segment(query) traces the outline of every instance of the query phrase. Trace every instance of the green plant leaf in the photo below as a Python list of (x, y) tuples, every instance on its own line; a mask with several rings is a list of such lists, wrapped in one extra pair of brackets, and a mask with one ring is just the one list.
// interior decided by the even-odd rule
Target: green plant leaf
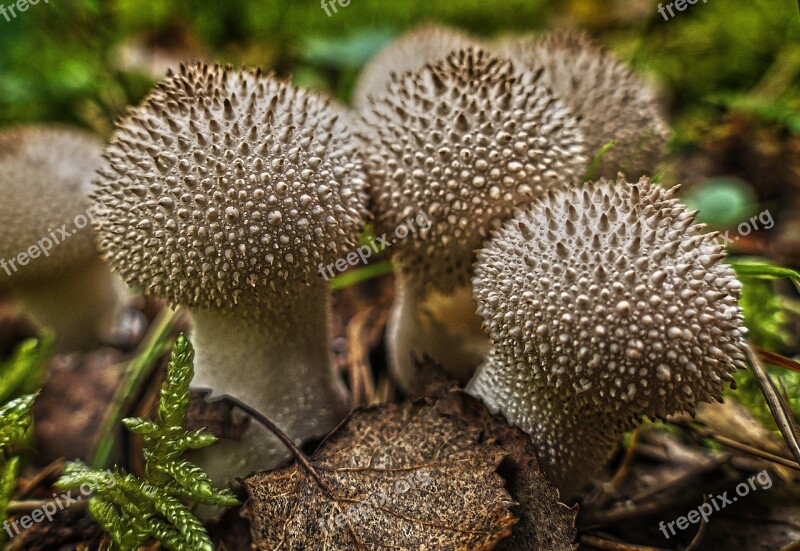
[(221, 507), (230, 507), (240, 503), (231, 492), (214, 488), (210, 477), (199, 467), (179, 457), (187, 450), (200, 448), (213, 444), (217, 438), (203, 430), (186, 431), (183, 427), (190, 400), (189, 386), (193, 376), (193, 364), (194, 352), (188, 340), (181, 336), (175, 342), (160, 396), (156, 419), (129, 418), (122, 421), (129, 431), (142, 435), (144, 442), (145, 473), (142, 479), (118, 469), (109, 475), (79, 462), (68, 463), (57, 485), (62, 488), (72, 488), (88, 483), (94, 490), (89, 502), (89, 512), (121, 549), (135, 549), (152, 540), (160, 541), (164, 548), (176, 551), (213, 551), (214, 547), (203, 525), (191, 512), (189, 504), (199, 503)]
[(36, 396), (34, 395), (28, 395), (13, 400), (1, 407), (0, 408), (0, 446), (4, 449), (18, 441), (23, 439), (31, 422), (30, 411)]
[(583, 178), (584, 181), (591, 180), (593, 179), (595, 175), (600, 162), (607, 153), (616, 146), (618, 142), (616, 140), (612, 140), (603, 145), (600, 149), (594, 156), (591, 161)]
[(52, 355), (54, 339), (53, 333), (44, 333), (40, 339), (28, 339), (19, 345), (10, 359), (0, 364), (0, 403), (5, 402), (22, 394), (28, 394), (34, 392), (39, 388), (42, 375), (47, 362)]
[(784, 278), (788, 278), (794, 281), (796, 285), (800, 285), (800, 272), (789, 268), (777, 266), (761, 259), (749, 258), (732, 260), (730, 263), (740, 278), (777, 279)]
[[(19, 475), (20, 461), (20, 457), (13, 457), (7, 461), (4, 461), (4, 465), (0, 466), (0, 518), (6, 519), (8, 516), (8, 507), (16, 486), (16, 481)], [(7, 533), (3, 530), (0, 534), (0, 542), (7, 541)]]
[[(742, 284), (740, 301), (749, 340), (755, 345), (771, 350), (777, 350), (791, 345), (794, 337), (788, 329), (792, 311), (800, 311), (800, 304), (793, 300), (778, 295), (774, 287), (774, 280), (785, 278), (793, 280), (796, 285), (800, 284), (800, 273), (792, 269), (778, 266), (758, 258), (742, 258), (731, 262)], [(749, 370), (742, 370), (734, 374), (736, 389), (725, 392), (744, 405), (768, 427), (774, 427), (774, 419), (764, 401), (760, 387), (753, 373)], [(800, 374), (784, 369), (767, 366), (767, 373), (779, 388), (785, 389), (788, 403), (796, 415), (800, 415)]]

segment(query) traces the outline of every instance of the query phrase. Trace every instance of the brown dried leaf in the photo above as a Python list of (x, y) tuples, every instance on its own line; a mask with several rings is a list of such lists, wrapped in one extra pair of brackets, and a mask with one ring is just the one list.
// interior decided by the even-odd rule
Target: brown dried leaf
[(516, 520), (509, 510), (513, 503), (496, 470), (506, 453), (494, 446), (479, 442), (482, 431), (438, 410), (435, 401), (423, 400), (401, 404), (392, 404), (357, 411), (325, 441), (310, 461), (313, 472), (298, 464), (276, 471), (253, 475), (244, 481), (249, 497), (242, 514), (250, 519), (254, 543), (257, 549), (444, 549), (475, 550), (492, 549), (496, 543), (509, 535)]
[(481, 401), (463, 392), (451, 391), (458, 383), (447, 377), (442, 368), (428, 357), (417, 362), (416, 388), (412, 389), (412, 395), (437, 396), (441, 397), (436, 406), (441, 413), (453, 416), (470, 425), (482, 429), (485, 439), (508, 453), (499, 470), (500, 475), (506, 480), (506, 487), (512, 498), (519, 505), (513, 510), (519, 522), (514, 526), (512, 536), (499, 543), (496, 549), (512, 551), (571, 551), (575, 548), (577, 507), (571, 508), (560, 502), (558, 490), (547, 480), (540, 467), (531, 438), (519, 428), (511, 427), (501, 415), (493, 415)]
[(571, 508), (560, 502), (558, 490), (547, 480), (540, 467), (531, 438), (519, 428), (511, 427), (502, 416), (493, 414), (477, 399), (463, 392), (451, 392), (437, 403), (437, 409), (444, 414), (454, 415), (473, 426), (482, 428), (488, 440), (508, 453), (498, 472), (506, 479), (506, 487), (518, 506), (513, 510), (519, 521), (514, 527), (512, 536), (498, 543), (497, 551), (570, 551), (575, 550), (577, 507)]

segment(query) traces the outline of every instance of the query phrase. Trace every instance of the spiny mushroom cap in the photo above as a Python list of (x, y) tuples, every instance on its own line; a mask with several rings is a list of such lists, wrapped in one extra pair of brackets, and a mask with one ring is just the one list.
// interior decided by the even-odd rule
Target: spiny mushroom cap
[[(0, 132), (0, 192), (5, 197), (0, 203), (0, 220), (5, 221), (0, 232), (0, 258), (10, 261), (33, 246), (41, 247), (38, 257), (32, 259), (24, 266), (15, 264), (18, 270), (9, 277), (5, 270), (0, 270), (0, 283), (58, 276), (97, 257), (97, 252), (89, 223), (89, 216), (91, 183), (95, 172), (102, 163), (103, 144), (90, 133), (64, 127), (35, 125), (17, 127)], [(46, 237), (52, 245), (45, 257), (46, 243), (37, 244)], [(64, 236), (59, 229), (68, 232), (69, 236)]]
[(430, 284), (446, 294), (469, 282), (474, 253), (491, 230), (512, 216), (516, 206), (530, 202), (539, 193), (564, 179), (577, 180), (586, 163), (582, 136), (567, 108), (528, 75), (517, 71), (511, 62), (500, 59), (477, 47), (456, 51), (439, 63), (426, 66), (418, 72), (393, 76), (385, 94), (375, 99), (364, 119), (369, 131), (362, 136), (368, 149), (367, 170), (370, 178), (373, 207), (378, 231), (390, 234), (399, 226), (422, 212), (432, 221), (428, 230), (411, 233), (390, 248), (399, 269), (421, 284)]
[(174, 73), (120, 124), (106, 152), (110, 168), (101, 172), (94, 195), (100, 207), (96, 223), (102, 251), (128, 283), (177, 304), (227, 309), (245, 301), (257, 302), (270, 293), (288, 294), (320, 280), (317, 264), (329, 264), (354, 247), (365, 215), (364, 179), (360, 159), (348, 130), (327, 100), (261, 73), (195, 64)]
[(730, 380), (732, 371), (744, 366), (742, 318), (737, 303), (740, 285), (730, 265), (720, 262), (726, 255), (715, 234), (706, 234), (689, 211), (662, 188), (644, 178), (635, 184), (602, 180), (579, 189), (565, 189), (550, 193), (504, 226), (480, 254), (473, 286), (481, 317), (497, 351), (514, 361), (517, 386), (535, 388), (594, 411), (616, 412), (620, 415), (662, 417), (678, 411), (692, 411), (699, 402), (720, 398), (724, 380)]
[(415, 27), (390, 43), (371, 59), (361, 72), (353, 93), (353, 102), (355, 109), (362, 110), (369, 108), (369, 96), (377, 96), (383, 93), (393, 74), (400, 74), (410, 71), (417, 71), (427, 63), (435, 62), (444, 58), (453, 51), (476, 45), (476, 41), (467, 34), (451, 28), (439, 25), (426, 23)]
[(540, 83), (551, 89), (556, 96), (564, 99), (574, 114), (580, 118), (580, 127), (585, 136), (590, 158), (597, 154), (602, 147), (613, 140), (617, 140), (617, 144), (603, 155), (597, 169), (597, 176), (613, 178), (620, 170), (631, 178), (652, 174), (661, 157), (668, 132), (667, 126), (652, 90), (615, 57), (597, 46), (583, 33), (567, 32), (550, 34), (538, 39), (526, 38), (504, 44), (501, 48), (502, 53), (540, 75)]

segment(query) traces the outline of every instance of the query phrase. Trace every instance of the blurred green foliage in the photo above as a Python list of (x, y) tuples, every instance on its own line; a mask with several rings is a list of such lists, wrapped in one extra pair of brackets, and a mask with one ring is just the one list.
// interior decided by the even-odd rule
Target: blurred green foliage
[(172, 47), (189, 44), (190, 56), (235, 64), (255, 65), (276, 70), (282, 74), (297, 73), (303, 82), (347, 94), (357, 70), (373, 52), (398, 32), (421, 20), (439, 20), (487, 34), (513, 27), (524, 31), (541, 25), (546, 4), (545, 0), (511, 0), (499, 6), (484, 0), (463, 0), (457, 3), (446, 0), (405, 1), (355, 0), (329, 17), (318, 0), (228, 0), (222, 3), (199, 0), (77, 0), (36, 5), (8, 23), (0, 18), (0, 125), (26, 121), (60, 121), (88, 126), (102, 133), (110, 132), (111, 122), (124, 111), (125, 106), (139, 101), (155, 81), (153, 76), (123, 67), (119, 60), (122, 47), (140, 39), (146, 44)]
[[(16, 488), (16, 482), (21, 466), (20, 456), (16, 455), (29, 436), (29, 429), (32, 421), (31, 410), (40, 385), (44, 368), (51, 355), (54, 338), (52, 334), (46, 334), (40, 340), (30, 339), (21, 343), (10, 358), (0, 363), (0, 420), (0, 519), (6, 519), (9, 502)], [(0, 544), (7, 539), (7, 531), (0, 531)]]
[(494, 2), (483, 0), (355, 0), (328, 16), (318, 0), (228, 0), (220, 3), (201, 0), (73, 0), (69, 2), (40, 3), (10, 22), (0, 19), (0, 125), (26, 121), (59, 121), (91, 127), (104, 135), (111, 131), (113, 120), (144, 96), (158, 76), (120, 62), (126, 47), (165, 48), (186, 56), (274, 69), (281, 74), (294, 74), (300, 84), (327, 90), (346, 101), (359, 69), (380, 46), (408, 27), (422, 21), (439, 21), (488, 37), (507, 32), (529, 32), (563, 25), (567, 20), (589, 27), (601, 40), (639, 68), (652, 73), (664, 86), (664, 92), (681, 129), (676, 143), (692, 142), (697, 119), (709, 119), (733, 107), (800, 132), (800, 28), (795, 0), (715, 1), (696, 5), (667, 22), (657, 12), (657, 2), (644, 0), (506, 0)]
[(692, 210), (698, 210), (697, 222), (704, 223), (716, 228), (734, 227), (741, 222), (748, 220), (749, 216), (756, 214), (756, 197), (750, 185), (738, 178), (728, 176), (711, 178), (693, 187), (682, 197), (682, 201)]
[[(776, 351), (781, 351), (794, 344), (794, 337), (787, 329), (792, 314), (800, 314), (800, 302), (775, 293), (774, 282), (783, 278), (790, 279), (800, 291), (800, 273), (773, 265), (763, 260), (746, 258), (737, 260), (732, 263), (743, 286), (740, 301), (749, 334), (748, 338), (753, 345)], [(774, 427), (774, 421), (765, 401), (756, 377), (750, 370), (735, 373), (737, 389), (728, 393), (749, 408), (766, 426)], [(776, 383), (779, 390), (785, 393), (788, 402), (796, 416), (800, 416), (800, 373), (778, 367), (768, 366), (767, 370), (770, 376)]]
[(670, 96), (676, 116), (675, 125), (687, 133), (678, 133), (677, 140), (692, 141), (691, 130), (698, 128), (697, 119), (708, 118), (731, 107), (742, 109), (771, 121), (790, 125), (795, 132), (800, 132), (797, 116), (800, 110), (800, 28), (797, 3), (793, 0), (750, 0), (744, 1), (714, 1), (696, 5), (667, 22), (656, 18), (641, 36), (629, 36), (625, 50), (637, 66), (645, 67), (659, 76)]
[[(0, 407), (0, 518), (4, 519), (8, 518), (8, 507), (12, 496), (16, 488), (16, 483), (20, 468), (20, 457), (12, 455), (14, 449), (25, 437), (31, 422), (31, 409), (36, 395), (31, 394), (13, 400)], [(7, 532), (3, 530), (0, 534), (0, 543), (7, 541)]]
[(46, 332), (38, 339), (29, 339), (21, 343), (15, 350), (11, 358), (0, 363), (0, 404), (20, 396), (36, 392), (40, 388), (45, 367), (53, 352), (53, 345), (56, 337), (51, 333)]

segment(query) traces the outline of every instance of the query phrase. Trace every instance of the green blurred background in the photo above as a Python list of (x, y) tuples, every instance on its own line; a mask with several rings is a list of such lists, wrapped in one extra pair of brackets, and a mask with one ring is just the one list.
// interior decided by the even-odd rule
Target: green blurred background
[(673, 143), (675, 149), (692, 144), (707, 125), (732, 108), (800, 134), (800, 29), (795, 0), (712, 0), (694, 5), (667, 22), (657, 12), (658, 2), (634, 0), (459, 0), (355, 0), (328, 16), (318, 0), (227, 0), (223, 1), (85, 0), (42, 0), (8, 23), (0, 16), (0, 125), (32, 121), (64, 121), (107, 134), (125, 106), (139, 101), (155, 81), (164, 62), (196, 58), (262, 67), (293, 75), (299, 84), (325, 90), (346, 101), (358, 70), (371, 55), (395, 34), (420, 21), (437, 21), (467, 29), (485, 38), (508, 32), (531, 32), (548, 28), (583, 27), (642, 71), (649, 73), (660, 84), (678, 133)]

